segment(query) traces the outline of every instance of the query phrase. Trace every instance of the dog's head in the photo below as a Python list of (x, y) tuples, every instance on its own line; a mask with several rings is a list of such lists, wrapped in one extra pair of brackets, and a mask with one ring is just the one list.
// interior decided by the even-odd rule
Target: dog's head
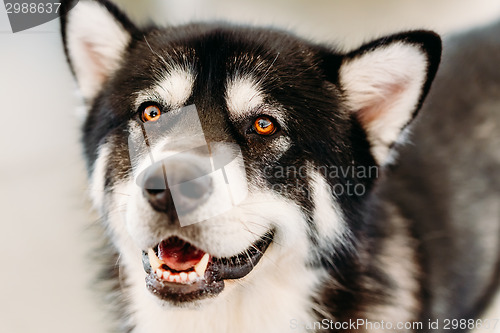
[(308, 271), (354, 251), (361, 207), (378, 174), (376, 168), (390, 161), (392, 148), (421, 105), (437, 69), (441, 50), (440, 39), (434, 33), (419, 31), (400, 34), (377, 40), (349, 53), (338, 53), (327, 47), (319, 46), (280, 31), (206, 24), (177, 27), (139, 29), (107, 1), (81, 1), (62, 16), (62, 31), (66, 54), (88, 108), (83, 135), (93, 202), (104, 218), (130, 283), (141, 283), (162, 300), (179, 305), (217, 296), (229, 286), (235, 290), (246, 284), (266, 284), (273, 279), (284, 284), (294, 280), (312, 286), (314, 279), (304, 279)]

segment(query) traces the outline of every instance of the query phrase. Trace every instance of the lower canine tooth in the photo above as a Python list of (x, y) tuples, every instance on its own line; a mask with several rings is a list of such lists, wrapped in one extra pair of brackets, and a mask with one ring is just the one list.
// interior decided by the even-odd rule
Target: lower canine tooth
[(151, 247), (148, 251), (148, 257), (150, 262), (151, 268), (152, 266), (153, 271), (155, 271), (159, 268), (164, 264), (156, 255), (156, 254), (152, 248)]
[(203, 257), (201, 259), (194, 267), (195, 272), (196, 272), (199, 277), (204, 277), (205, 272), (208, 264), (209, 258), (209, 254), (207, 253), (205, 253)]
[(157, 276), (160, 278), (162, 278), (163, 274), (162, 270), (158, 268), (156, 271)]

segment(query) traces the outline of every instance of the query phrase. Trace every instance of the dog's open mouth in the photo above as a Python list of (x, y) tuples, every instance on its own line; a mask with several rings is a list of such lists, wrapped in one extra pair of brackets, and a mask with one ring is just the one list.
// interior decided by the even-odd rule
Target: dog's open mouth
[(244, 252), (229, 258), (220, 258), (214, 257), (189, 243), (177, 237), (171, 237), (162, 241), (156, 246), (143, 253), (143, 262), (144, 268), (147, 273), (146, 282), (147, 287), (152, 293), (165, 300), (177, 303), (193, 301), (208, 297), (212, 297), (220, 293), (224, 287), (224, 280), (241, 278), (247, 275), (259, 261), (273, 239), (274, 234), (271, 230), (253, 244)]

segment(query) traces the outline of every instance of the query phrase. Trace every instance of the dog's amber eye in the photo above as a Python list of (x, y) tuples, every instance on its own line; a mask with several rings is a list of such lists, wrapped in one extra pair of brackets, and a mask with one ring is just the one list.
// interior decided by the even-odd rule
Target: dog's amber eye
[(149, 105), (144, 109), (142, 113), (141, 118), (143, 122), (152, 122), (156, 121), (160, 118), (161, 112), (161, 111), (158, 106), (154, 105)]
[(275, 133), (277, 128), (277, 127), (273, 120), (266, 116), (259, 116), (254, 122), (253, 127), (256, 133), (260, 135), (271, 135)]

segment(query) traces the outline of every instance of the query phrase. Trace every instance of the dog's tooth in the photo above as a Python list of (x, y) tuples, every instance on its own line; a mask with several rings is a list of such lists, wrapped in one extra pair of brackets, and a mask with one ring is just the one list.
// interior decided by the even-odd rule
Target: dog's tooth
[(169, 270), (168, 272), (167, 270), (163, 272), (163, 279), (167, 280), (171, 274)]
[(155, 270), (159, 268), (164, 264), (156, 255), (153, 249), (151, 247), (148, 251), (148, 256), (152, 269)]
[(160, 278), (162, 278), (163, 274), (164, 275), (161, 269), (158, 268), (156, 271), (157, 276)]
[(180, 275), (180, 279), (182, 282), (186, 282), (188, 278), (188, 274), (184, 272), (182, 272), (178, 275)]
[(205, 273), (209, 260), (209, 254), (207, 253), (205, 253), (203, 257), (201, 259), (194, 267), (195, 272), (196, 272), (199, 277), (204, 277)]
[(196, 272), (190, 272), (188, 275), (188, 280), (193, 281), (195, 281), (197, 279), (198, 275)]

